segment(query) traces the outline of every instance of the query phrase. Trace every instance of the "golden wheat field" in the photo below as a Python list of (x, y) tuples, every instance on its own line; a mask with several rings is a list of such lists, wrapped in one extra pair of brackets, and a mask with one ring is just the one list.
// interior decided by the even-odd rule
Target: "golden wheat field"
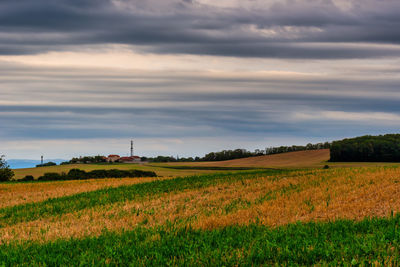
[[(26, 219), (12, 223), (3, 221), (0, 230), (0, 243), (22, 240), (30, 240), (45, 242), (61, 238), (80, 238), (100, 235), (105, 229), (118, 232), (133, 229), (138, 226), (150, 227), (170, 223), (184, 227), (190, 226), (196, 229), (213, 229), (231, 225), (246, 225), (255, 222), (274, 227), (300, 221), (331, 221), (342, 218), (360, 220), (366, 217), (384, 217), (397, 213), (400, 209), (400, 167), (359, 167), (355, 168), (313, 169), (293, 171), (264, 176), (259, 174), (256, 178), (249, 176), (233, 181), (220, 182), (209, 186), (188, 188), (183, 190), (161, 193), (153, 197), (143, 197), (139, 199), (127, 200), (65, 212), (52, 214), (32, 220)], [(153, 178), (140, 178), (136, 179), (106, 179), (99, 181), (76, 181), (28, 184), (9, 184), (0, 186), (2, 208), (30, 202), (39, 202), (49, 198), (56, 198), (105, 187), (115, 187), (143, 182), (147, 182), (150, 186)]]
[(36, 183), (0, 184), (0, 208), (22, 204), (42, 201), (51, 198), (55, 198), (99, 189), (109, 187), (116, 187), (124, 185), (130, 185), (143, 182), (147, 182), (160, 178), (125, 178), (121, 179), (106, 179), (86, 180), (68, 181), (46, 182)]

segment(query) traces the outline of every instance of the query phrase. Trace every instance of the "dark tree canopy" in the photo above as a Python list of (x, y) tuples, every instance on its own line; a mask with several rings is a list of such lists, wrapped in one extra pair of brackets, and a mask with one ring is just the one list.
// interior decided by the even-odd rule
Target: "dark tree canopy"
[(14, 172), (10, 169), (7, 163), (4, 159), (4, 156), (1, 156), (0, 159), (0, 182), (3, 181), (9, 181), (14, 176)]
[(369, 135), (332, 142), (330, 153), (330, 161), (337, 162), (337, 161), (346, 162), (400, 162), (400, 134), (386, 134), (388, 135), (371, 136)]

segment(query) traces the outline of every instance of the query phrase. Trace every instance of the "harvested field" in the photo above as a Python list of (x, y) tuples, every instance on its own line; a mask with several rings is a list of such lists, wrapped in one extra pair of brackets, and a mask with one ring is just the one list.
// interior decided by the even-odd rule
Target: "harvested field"
[(0, 208), (13, 206), (22, 204), (42, 201), (51, 198), (56, 198), (75, 194), (85, 192), (97, 190), (102, 188), (115, 187), (152, 181), (159, 178), (124, 178), (122, 179), (97, 179), (85, 180), (67, 181), (47, 182), (31, 183), (33, 182), (25, 183), (19, 183), (11, 184), (13, 183), (0, 184)]
[[(148, 197), (117, 201), (106, 205), (94, 206), (90, 208), (65, 213), (34, 220), (28, 219), (12, 225), (4, 225), (5, 221), (0, 219), (3, 226), (0, 230), (0, 242), (8, 242), (18, 240), (33, 240), (46, 242), (60, 238), (95, 236), (100, 235), (104, 230), (115, 231), (131, 230), (138, 226), (151, 227), (161, 226), (169, 222), (177, 226), (208, 230), (234, 225), (248, 225), (254, 223), (275, 227), (297, 222), (323, 222), (344, 219), (360, 220), (366, 217), (386, 217), (400, 212), (400, 199), (396, 196), (400, 195), (400, 168), (377, 167), (379, 168), (357, 168), (293, 171), (264, 176), (261, 172), (254, 172), (254, 175), (232, 174), (230, 180), (221, 180), (216, 184), (200, 187), (188, 184), (183, 191), (167, 191), (156, 197)], [(159, 192), (164, 192), (160, 187)], [(169, 188), (174, 184), (168, 184)]]
[(313, 150), (292, 152), (270, 155), (261, 156), (238, 159), (233, 160), (210, 162), (181, 163), (169, 163), (168, 165), (194, 166), (227, 167), (260, 167), (264, 168), (267, 167), (271, 168), (290, 167), (298, 168), (307, 167), (314, 167), (323, 166), (329, 159), (329, 149), (324, 149), (320, 150)]
[[(113, 251), (106, 263), (125, 265), (130, 261), (141, 262), (145, 265), (157, 263), (173, 265), (178, 262), (187, 263), (187, 258), (196, 259), (193, 264), (221, 262), (221, 265), (235, 265), (255, 263), (312, 264), (346, 264), (355, 263), (389, 265), (397, 265), (400, 261), (400, 232), (398, 224), (400, 217), (400, 167), (369, 167), (296, 170), (292, 169), (276, 170), (270, 169), (208, 174), (170, 179), (145, 178), (129, 179), (111, 179), (38, 183), (26, 183), (3, 184), (0, 190), (9, 192), (0, 196), (4, 203), (0, 208), (0, 264), (13, 265), (32, 261), (32, 265), (53, 265), (61, 262), (56, 255), (62, 253), (64, 259), (82, 264), (87, 263), (87, 257), (101, 261), (103, 256), (102, 251)], [(25, 249), (42, 256), (27, 259)], [(162, 255), (155, 258), (146, 258), (146, 255)], [(192, 249), (184, 253), (189, 243)], [(292, 246), (286, 253), (285, 246)], [(48, 257), (49, 253), (53, 253), (55, 257)], [(131, 251), (128, 255), (122, 251)], [(181, 255), (179, 261), (175, 255)], [(371, 220), (365, 218), (381, 218)]]

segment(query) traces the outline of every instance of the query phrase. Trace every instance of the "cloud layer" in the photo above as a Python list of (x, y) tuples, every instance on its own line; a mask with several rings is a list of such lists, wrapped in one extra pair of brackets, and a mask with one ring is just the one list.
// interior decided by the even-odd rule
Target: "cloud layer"
[(400, 26), (400, 3), (395, 0), (366, 0), (333, 1), (329, 0), (253, 1), (224, 1), (218, 5), (212, 1), (190, 0), (153, 0), (149, 1), (133, 0), (102, 0), (98, 1), (82, 0), (22, 0), (18, 1), (7, 0), (0, 2), (0, 54), (7, 55), (29, 54), (76, 49), (76, 45), (121, 44), (129, 45), (137, 51), (165, 54), (188, 54), (245, 57), (320, 59), (392, 57), (400, 55), (400, 34), (398, 30)]

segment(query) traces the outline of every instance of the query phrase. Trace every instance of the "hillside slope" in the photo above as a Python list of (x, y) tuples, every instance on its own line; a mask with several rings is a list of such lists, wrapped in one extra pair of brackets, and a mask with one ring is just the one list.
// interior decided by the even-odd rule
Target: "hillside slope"
[(223, 161), (209, 162), (183, 163), (171, 163), (174, 165), (206, 166), (221, 167), (315, 167), (322, 166), (330, 158), (330, 154), (329, 149), (324, 149), (320, 150), (312, 150), (292, 152), (270, 155), (261, 156), (239, 159)]

